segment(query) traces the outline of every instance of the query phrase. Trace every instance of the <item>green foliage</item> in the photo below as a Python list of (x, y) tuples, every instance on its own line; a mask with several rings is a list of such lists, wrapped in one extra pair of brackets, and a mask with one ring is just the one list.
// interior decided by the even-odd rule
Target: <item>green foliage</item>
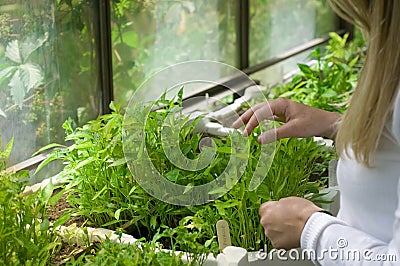
[(143, 242), (137, 242), (132, 245), (117, 243), (108, 240), (102, 243), (97, 244), (91, 249), (91, 253), (84, 254), (75, 260), (74, 258), (65, 265), (70, 266), (81, 266), (115, 265), (138, 266), (146, 266), (150, 265), (157, 266), (174, 266), (195, 265), (191, 262), (185, 263), (181, 261), (182, 254), (176, 254), (160, 250), (160, 246), (155, 243)]
[(6, 161), (11, 151), (12, 141), (6, 147), (4, 151), (0, 152), (0, 238), (0, 265), (47, 265), (51, 260), (51, 255), (57, 251), (61, 245), (61, 243), (54, 230), (54, 225), (50, 224), (49, 220), (46, 216), (46, 211), (50, 203), (54, 203), (56, 200), (52, 194), (54, 187), (50, 185), (45, 189), (29, 195), (24, 195), (24, 190), (27, 184), (28, 171), (22, 171), (15, 173), (6, 172)]
[[(43, 72), (41, 68), (38, 64), (29, 62), (29, 58), (31, 54), (45, 43), (47, 39), (47, 34), (42, 38), (36, 38), (36, 36), (28, 36), (24, 41), (14, 40), (9, 42), (5, 50), (5, 56), (8, 60), (0, 66), (0, 84), (8, 80), (8, 86), (10, 89), (10, 94), (15, 104), (21, 107), (24, 100), (29, 91), (35, 88), (41, 84), (43, 80)], [(6, 114), (2, 111), (3, 117)]]
[(253, 156), (244, 174), (236, 185), (225, 195), (219, 199), (205, 206), (199, 207), (195, 215), (196, 218), (206, 224), (211, 230), (204, 235), (207, 240), (216, 234), (215, 225), (219, 219), (224, 219), (228, 221), (230, 227), (232, 244), (236, 246), (240, 246), (253, 251), (259, 250), (263, 245), (268, 243), (262, 227), (259, 222), (259, 218), (258, 213), (261, 203), (272, 200), (278, 200), (285, 197), (292, 196), (305, 197), (317, 202), (320, 195), (318, 189), (323, 186), (324, 179), (312, 182), (308, 180), (312, 174), (316, 174), (321, 177), (326, 170), (328, 161), (335, 155), (327, 147), (318, 145), (311, 139), (286, 139), (278, 141), (273, 162), (264, 180), (256, 190), (252, 191), (248, 190), (259, 154), (259, 145), (255, 136), (251, 141), (251, 147), (254, 151)]
[[(67, 135), (66, 140), (71, 141), (73, 145), (52, 152), (49, 158), (39, 168), (53, 160), (62, 159), (66, 165), (61, 175), (70, 179), (67, 190), (70, 194), (68, 200), (74, 208), (75, 215), (83, 216), (91, 226), (123, 230), (135, 236), (163, 243), (168, 249), (189, 251), (195, 254), (218, 253), (215, 224), (219, 219), (226, 219), (230, 226), (233, 245), (240, 246), (250, 250), (257, 250), (268, 241), (259, 222), (258, 209), (262, 202), (289, 196), (309, 197), (313, 200), (317, 199), (319, 189), (323, 182), (309, 182), (310, 174), (320, 174), (326, 169), (328, 160), (332, 154), (326, 147), (318, 145), (311, 139), (289, 139), (279, 141), (272, 166), (266, 177), (257, 190), (250, 191), (249, 187), (260, 156), (260, 144), (256, 141), (261, 129), (257, 128), (254, 134), (247, 138), (242, 137), (244, 141), (249, 141), (251, 153), (246, 170), (235, 186), (219, 199), (200, 206), (181, 207), (168, 204), (149, 195), (139, 186), (128, 169), (122, 148), (122, 123), (123, 119), (118, 106), (111, 105), (112, 114), (104, 115), (75, 130), (69, 120), (63, 124)], [(161, 130), (166, 119), (173, 117), (172, 124), (183, 126), (179, 134), (179, 146), (183, 154), (188, 158), (195, 159), (200, 155), (198, 144), (203, 137), (201, 133), (193, 133), (198, 119), (192, 120), (180, 113), (182, 100), (180, 93), (178, 99), (168, 100), (164, 98), (153, 104), (160, 107), (157, 111), (150, 112), (145, 127), (145, 146), (150, 158), (157, 169), (163, 176), (173, 182), (188, 186), (203, 184), (212, 180), (224, 170), (231, 156), (231, 145), (229, 137), (213, 138), (216, 148), (216, 154), (212, 163), (201, 171), (190, 171), (179, 168), (169, 160), (162, 145)]]
[(285, 97), (321, 109), (343, 113), (348, 108), (348, 101), (351, 94), (356, 85), (365, 57), (363, 47), (363, 43), (359, 41), (351, 42), (347, 42), (348, 34), (341, 37), (335, 33), (330, 33), (331, 39), (324, 52), (319, 48), (310, 53), (309, 58), (316, 61), (314, 65), (298, 64), (300, 73), (293, 76), (290, 82), (286, 84), (278, 86), (272, 90), (272, 94), (276, 97)]

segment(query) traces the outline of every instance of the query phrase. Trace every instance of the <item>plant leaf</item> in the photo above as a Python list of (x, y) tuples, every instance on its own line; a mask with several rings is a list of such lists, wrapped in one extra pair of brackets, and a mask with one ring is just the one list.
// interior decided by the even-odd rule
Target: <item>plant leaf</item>
[(20, 107), (22, 107), (23, 100), (25, 95), (25, 88), (23, 83), (21, 79), (20, 78), (20, 73), (19, 69), (17, 70), (16, 70), (9, 84), (8, 84), (11, 89), (11, 95), (15, 103)]
[(14, 141), (14, 137), (11, 137), (13, 138), (9, 141), (4, 150), (2, 153), (4, 154), (5, 158), (9, 158), (9, 157), (11, 153)]
[(99, 191), (98, 191), (92, 199), (92, 201), (93, 201), (99, 197), (107, 188), (107, 185), (106, 185)]
[(121, 158), (113, 162), (113, 163), (108, 166), (109, 167), (113, 167), (125, 164), (127, 163), (127, 161), (125, 157), (123, 158)]
[(21, 50), (21, 54), (22, 60), (26, 62), (26, 61), (31, 54), (40, 47), (47, 41), (48, 37), (48, 33), (46, 31), (45, 35), (39, 38), (36, 36), (32, 35), (28, 36), (24, 42), (22, 44)]
[(0, 84), (7, 78), (10, 76), (13, 70), (17, 69), (17, 67), (13, 66), (8, 66), (10, 67), (6, 67), (0, 71)]
[(10, 42), (9, 42), (6, 48), (5, 55), (8, 58), (12, 61), (16, 63), (21, 64), (22, 63), (21, 54), (19, 49), (19, 45), (18, 40), (14, 40)]
[(33, 88), (41, 84), (43, 80), (42, 70), (41, 70), (40, 66), (39, 66), (35, 64), (27, 63), (20, 66), (20, 76), (23, 83), (25, 87), (26, 92), (28, 92)]
[(332, 89), (327, 89), (321, 96), (321, 97), (330, 98), (337, 96), (337, 92)]
[(48, 200), (48, 204), (52, 205), (50, 206), (56, 206), (54, 205), (58, 202), (65, 192), (65, 189), (62, 189), (61, 191), (57, 193)]
[(190, 184), (186, 185), (185, 189), (183, 193), (184, 194), (189, 193), (187, 192), (191, 191), (194, 186), (192, 183), (188, 183)]
[(133, 48), (138, 48), (138, 42), (139, 44), (138, 37), (138, 36), (136, 32), (134, 31), (127, 31), (122, 34), (123, 40), (125, 44)]
[(72, 214), (71, 212), (67, 212), (65, 213), (59, 218), (54, 222), (53, 226), (56, 227), (63, 225), (71, 216)]
[(52, 195), (55, 187), (54, 186), (51, 180), (44, 188), (41, 192), (41, 198), (44, 202), (48, 203), (48, 202)]
[(33, 156), (35, 156), (41, 153), (46, 150), (53, 148), (59, 147), (62, 148), (66, 148), (66, 146), (64, 145), (59, 144), (55, 143), (50, 143), (52, 144), (49, 144), (41, 148), (32, 155)]
[(157, 228), (158, 223), (157, 222), (157, 217), (158, 216), (154, 215), (150, 218), (150, 225), (152, 229), (153, 227), (153, 229)]
[(50, 223), (49, 222), (49, 218), (48, 220), (47, 218), (43, 220), (40, 224), (40, 231), (47, 231), (49, 228)]
[(314, 73), (310, 67), (311, 66), (307, 66), (309, 65), (298, 63), (300, 64), (297, 64), (300, 69), (307, 78), (312, 78), (314, 77)]
[(119, 220), (120, 218), (121, 210), (123, 209), (118, 209), (117, 211), (116, 209), (114, 216), (116, 220)]

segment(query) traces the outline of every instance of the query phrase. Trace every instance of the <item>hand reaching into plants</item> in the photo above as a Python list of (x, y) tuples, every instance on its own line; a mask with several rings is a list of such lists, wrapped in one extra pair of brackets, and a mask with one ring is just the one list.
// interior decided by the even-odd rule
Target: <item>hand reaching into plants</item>
[(262, 204), (259, 210), (260, 217), (260, 222), (264, 229), (265, 234), (270, 240), (272, 245), (276, 248), (280, 249), (282, 248), (288, 250), (288, 249), (300, 247), (300, 239), (302, 231), (306, 222), (311, 215), (316, 212), (322, 210), (321, 208), (315, 205), (310, 201), (303, 198), (295, 197), (286, 197), (288, 198), (283, 198), (278, 201), (269, 201)]
[(252, 107), (248, 110), (237, 120), (232, 125), (232, 127), (237, 128), (241, 127), (243, 124), (247, 124), (243, 134), (246, 136), (250, 134), (257, 125), (263, 120), (275, 120), (281, 122), (285, 122), (285, 124), (274, 129), (263, 132), (258, 138), (258, 142), (263, 144), (273, 142), (275, 139), (275, 134), (277, 139), (292, 137), (306, 137), (319, 136), (334, 139), (336, 135), (336, 122), (340, 116), (338, 113), (330, 112), (312, 107), (284, 98), (278, 98), (278, 99), (258, 104)]

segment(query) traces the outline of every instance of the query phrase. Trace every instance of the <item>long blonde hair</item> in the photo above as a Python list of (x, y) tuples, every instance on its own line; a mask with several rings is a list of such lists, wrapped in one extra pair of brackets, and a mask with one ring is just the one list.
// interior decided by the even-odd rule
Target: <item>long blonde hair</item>
[(350, 101), (349, 107), (340, 122), (336, 140), (336, 146), (339, 156), (344, 154), (348, 155), (349, 147), (354, 153), (355, 159), (367, 166), (371, 166), (371, 156), (376, 150), (386, 121), (391, 113), (400, 81), (400, 0), (329, 0), (332, 7), (340, 16), (359, 27), (364, 34), (367, 44), (367, 57), (356, 88)]

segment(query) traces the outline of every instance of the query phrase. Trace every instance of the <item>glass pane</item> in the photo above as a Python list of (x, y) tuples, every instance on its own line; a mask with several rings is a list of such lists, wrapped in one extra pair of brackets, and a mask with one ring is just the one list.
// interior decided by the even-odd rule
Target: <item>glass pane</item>
[(282, 84), (287, 79), (291, 77), (294, 73), (299, 71), (297, 64), (300, 63), (305, 63), (310, 60), (306, 59), (312, 50), (308, 50), (304, 52), (285, 60), (274, 65), (270, 67), (266, 68), (249, 76), (254, 80), (259, 81), (261, 85), (267, 88), (271, 88), (278, 84)]
[[(148, 77), (157, 71), (177, 63), (192, 60), (210, 60), (223, 62), (235, 66), (237, 65), (236, 24), (237, 1), (232, 0), (153, 1), (112, 1), (112, 36), (114, 87), (114, 96), (117, 102), (126, 104), (137, 87)], [(158, 84), (154, 89), (160, 93), (164, 91), (162, 84)], [(222, 76), (225, 74), (217, 71), (213, 75)]]
[(0, 132), (3, 146), (14, 136), (14, 146), (9, 165), (28, 159), (37, 149), (52, 142), (62, 143), (64, 139), (64, 130), (61, 125), (69, 116), (79, 125), (99, 114), (99, 101), (96, 51), (94, 42), (95, 28), (92, 22), (93, 8), (89, 1), (64, 1), (42, 0), (35, 1), (15, 0), (3, 1), (0, 6)]
[(339, 21), (337, 17), (331, 9), (326, 0), (250, 0), (250, 56), (249, 54), (250, 65), (254, 65), (274, 57), (282, 53), (317, 37), (326, 36), (328, 32), (337, 30)]

